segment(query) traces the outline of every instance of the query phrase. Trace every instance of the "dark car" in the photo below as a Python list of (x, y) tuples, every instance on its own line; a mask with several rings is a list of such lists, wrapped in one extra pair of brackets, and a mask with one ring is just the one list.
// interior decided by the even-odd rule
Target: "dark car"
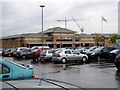
[(116, 67), (118, 70), (119, 72), (120, 70), (120, 54), (118, 55), (117, 55), (114, 62)]
[(112, 51), (111, 51), (108, 56), (109, 58), (108, 57), (109, 62), (114, 62), (117, 55), (120, 54), (120, 49), (116, 49)]
[(115, 49), (117, 48), (114, 47), (100, 47), (96, 49), (92, 52), (91, 57), (93, 59), (98, 61), (99, 60), (106, 60), (107, 61), (109, 57), (108, 55), (110, 54), (108, 53)]
[(23, 58), (23, 59), (27, 58), (31, 58), (32, 57), (32, 53), (31, 49), (25, 49), (21, 50), (16, 53), (16, 57), (19, 58)]
[(8, 57), (13, 56), (13, 54), (16, 49), (5, 49), (3, 50), (2, 51), (2, 56), (10, 56)]

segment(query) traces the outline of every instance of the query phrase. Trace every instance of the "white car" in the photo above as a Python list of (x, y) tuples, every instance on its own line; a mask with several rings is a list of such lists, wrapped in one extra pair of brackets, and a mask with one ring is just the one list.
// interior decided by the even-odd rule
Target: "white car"
[(83, 63), (82, 64), (87, 62), (88, 60), (88, 56), (84, 54), (81, 54), (79, 51), (75, 50), (74, 51), (62, 49), (57, 51), (53, 54), (52, 61), (53, 63), (57, 62), (66, 63), (70, 61), (75, 61), (79, 63)]

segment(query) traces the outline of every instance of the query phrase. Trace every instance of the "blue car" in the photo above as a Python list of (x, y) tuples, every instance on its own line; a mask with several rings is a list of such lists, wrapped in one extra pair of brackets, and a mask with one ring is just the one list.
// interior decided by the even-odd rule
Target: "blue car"
[(8, 80), (19, 79), (34, 78), (35, 77), (33, 67), (32, 65), (25, 65), (27, 66), (19, 64), (18, 64), (14, 62), (3, 59), (1, 59), (0, 62), (0, 80)]

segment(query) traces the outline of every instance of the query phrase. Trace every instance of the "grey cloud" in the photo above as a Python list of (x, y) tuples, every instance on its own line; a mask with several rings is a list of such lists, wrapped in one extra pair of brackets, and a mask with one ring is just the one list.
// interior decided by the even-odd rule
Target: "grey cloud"
[[(117, 12), (116, 7), (117, 3), (105, 2), (83, 2), (70, 0), (70, 2), (64, 1), (63, 0), (59, 1), (55, 1), (51, 2), (48, 0), (45, 1), (44, 16), (44, 29), (50, 28), (56, 26), (60, 26), (64, 27), (64, 22), (57, 22), (58, 19), (63, 19), (66, 17), (69, 19), (73, 19), (71, 18), (72, 16), (75, 17), (77, 19), (90, 19), (90, 21), (89, 22), (85, 21), (81, 22), (78, 22), (79, 24), (84, 26), (86, 30), (86, 33), (94, 32), (98, 31), (99, 33), (101, 30), (100, 24), (101, 15), (105, 16), (111, 22), (105, 23), (105, 29), (106, 31), (104, 32), (112, 32), (113, 30), (114, 29), (110, 27), (116, 27), (115, 30), (113, 31), (117, 32), (117, 27), (116, 25), (117, 21)], [(3, 35), (7, 35), (20, 33), (35, 32), (40, 32), (41, 26), (41, 8), (38, 6), (42, 3), (38, 2), (31, 3), (33, 2), (19, 2), (21, 3), (15, 2), (3, 2), (2, 5), (2, 12), (3, 18), (2, 16), (3, 22)], [(78, 28), (74, 22), (68, 22), (68, 29), (78, 30)], [(114, 20), (114, 24), (112, 23)]]

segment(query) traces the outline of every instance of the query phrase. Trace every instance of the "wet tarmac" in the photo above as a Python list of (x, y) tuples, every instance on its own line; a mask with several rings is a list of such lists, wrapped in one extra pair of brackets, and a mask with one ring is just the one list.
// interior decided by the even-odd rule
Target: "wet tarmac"
[[(115, 67), (113, 63), (95, 63), (80, 65), (76, 65), (68, 66), (64, 71), (63, 64), (59, 64), (45, 63), (39, 63), (37, 64), (32, 64), (34, 66), (35, 74), (37, 78), (42, 78), (40, 77), (45, 78), (54, 79), (56, 80), (68, 82), (75, 85), (79, 86), (83, 88), (109, 88), (113, 89), (120, 88), (120, 74)], [(31, 61), (33, 60), (27, 59), (15, 59), (11, 57), (4, 57), (7, 59), (14, 61), (18, 63), (29, 64), (31, 64)]]

